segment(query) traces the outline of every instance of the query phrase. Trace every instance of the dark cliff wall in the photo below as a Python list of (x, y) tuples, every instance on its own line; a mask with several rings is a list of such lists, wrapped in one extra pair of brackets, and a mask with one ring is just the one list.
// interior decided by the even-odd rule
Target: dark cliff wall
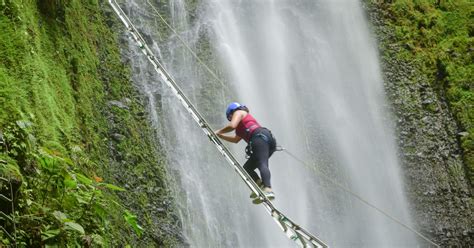
[[(419, 1), (415, 3), (408, 1), (365, 1), (368, 14), (378, 40), (386, 91), (396, 117), (399, 148), (399, 155), (402, 161), (407, 192), (418, 229), (443, 247), (453, 246), (460, 247), (474, 246), (473, 229), (474, 223), (472, 189), (472, 112), (473, 106), (472, 63), (472, 25), (469, 26), (469, 14), (463, 10), (467, 7), (467, 1), (432, 3), (428, 1)], [(466, 50), (467, 54), (458, 54)]]

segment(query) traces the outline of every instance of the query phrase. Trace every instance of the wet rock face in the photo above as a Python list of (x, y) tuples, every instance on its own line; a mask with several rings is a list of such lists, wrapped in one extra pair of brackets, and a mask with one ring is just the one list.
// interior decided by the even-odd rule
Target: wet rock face
[(396, 120), (399, 151), (399, 156), (403, 169), (407, 195), (411, 204), (411, 210), (418, 230), (443, 247), (474, 247), (474, 212), (472, 192), (468, 182), (457, 137), (459, 133), (456, 123), (444, 99), (434, 88), (436, 78), (418, 73), (418, 68), (409, 62), (397, 58), (397, 54), (403, 47), (396, 45), (392, 32), (385, 23), (379, 9), (371, 3), (366, 3), (369, 18), (378, 39), (386, 93)]
[(131, 100), (127, 98), (126, 98), (121, 101), (113, 100), (109, 101), (108, 104), (109, 106), (113, 106), (117, 107), (121, 109), (129, 110), (129, 106), (128, 106), (131, 102)]

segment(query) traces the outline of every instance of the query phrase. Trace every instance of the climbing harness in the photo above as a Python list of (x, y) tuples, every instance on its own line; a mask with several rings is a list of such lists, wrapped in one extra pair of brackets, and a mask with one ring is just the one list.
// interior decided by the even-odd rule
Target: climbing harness
[(248, 159), (252, 156), (253, 152), (252, 147), (252, 141), (250, 141), (245, 148), (245, 152), (246, 154), (245, 158)]
[[(277, 143), (276, 139), (275, 139), (270, 130), (264, 127), (262, 127), (262, 128), (267, 130), (270, 134), (270, 137), (262, 133), (258, 133), (252, 134), (256, 137), (258, 137), (265, 141), (270, 147), (274, 147), (276, 149), (273, 151), (278, 151), (277, 148), (278, 146), (276, 145)], [(252, 146), (253, 141), (252, 140), (253, 136), (248, 143), (245, 149), (246, 156), (244, 157), (247, 159), (249, 159), (253, 153)]]
[(273, 138), (271, 138), (266, 135), (261, 133), (254, 134), (256, 135), (254, 136), (259, 137), (263, 139), (267, 144), (272, 145), (271, 143), (271, 139)]
[(163, 66), (150, 49), (141, 35), (125, 13), (115, 0), (108, 0), (109, 3), (119, 18), (126, 27), (132, 38), (138, 45), (163, 81), (167, 84), (191, 116), (196, 121), (203, 131), (220, 152), (234, 168), (235, 170), (250, 189), (254, 193), (262, 200), (262, 205), (288, 237), (292, 240), (300, 247), (305, 247), (324, 248), (329, 247), (324, 242), (294, 222), (274, 207), (273, 203), (269, 200), (258, 186), (243, 168), (228, 149), (216, 135), (207, 122), (197, 110)]

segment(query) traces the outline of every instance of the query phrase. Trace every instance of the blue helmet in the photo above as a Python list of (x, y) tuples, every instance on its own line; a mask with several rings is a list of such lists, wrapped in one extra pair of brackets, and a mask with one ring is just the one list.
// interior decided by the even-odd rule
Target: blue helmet
[(229, 121), (231, 121), (231, 116), (233, 113), (235, 111), (244, 107), (246, 106), (239, 104), (241, 103), (235, 102), (233, 102), (229, 104), (226, 111), (226, 116)]

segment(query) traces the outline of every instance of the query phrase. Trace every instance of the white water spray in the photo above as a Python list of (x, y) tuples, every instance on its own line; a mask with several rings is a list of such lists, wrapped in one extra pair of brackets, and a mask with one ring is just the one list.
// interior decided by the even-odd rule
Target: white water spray
[[(280, 143), (309, 161), (313, 161), (330, 176), (346, 185), (369, 201), (401, 219), (406, 223), (411, 223), (402, 190), (392, 131), (384, 122), (384, 97), (376, 53), (358, 1), (283, 1), (208, 1), (203, 3), (204, 11), (194, 26), (187, 24), (185, 5), (179, 1), (174, 1), (171, 8), (174, 25), (182, 28), (184, 38), (192, 45), (197, 41), (201, 23), (211, 28), (211, 42), (235, 90), (233, 98), (246, 103), (262, 124), (272, 129)], [(284, 247), (294, 245), (284, 237), (263, 210), (251, 205), (246, 189), (213, 148), (186, 115), (166, 88), (151, 83), (154, 77), (143, 72), (147, 68), (138, 57), (134, 58), (136, 79), (148, 100), (155, 124), (160, 131), (160, 141), (169, 151), (170, 173), (177, 175), (180, 200), (180, 211), (186, 237), (192, 246), (253, 247)], [(324, 181), (324, 177), (304, 168), (282, 154), (275, 154), (270, 161), (274, 188), (277, 195), (276, 204), (291, 217), (333, 246), (382, 247), (416, 245), (416, 240), (404, 229)], [(203, 108), (205, 85), (198, 73), (199, 68), (172, 36), (168, 43), (158, 44), (169, 69), (199, 109)], [(145, 31), (156, 40), (159, 35), (152, 30), (156, 21), (145, 2), (132, 1), (131, 14)], [(222, 99), (210, 101), (221, 105)]]

